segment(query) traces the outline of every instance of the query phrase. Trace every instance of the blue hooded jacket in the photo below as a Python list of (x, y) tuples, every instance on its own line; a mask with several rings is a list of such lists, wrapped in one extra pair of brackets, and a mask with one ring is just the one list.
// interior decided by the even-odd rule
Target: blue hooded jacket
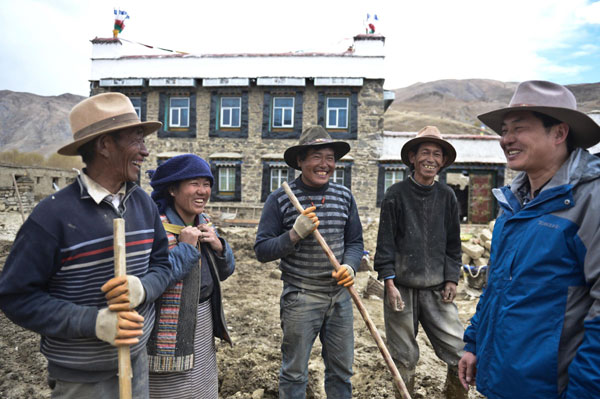
[(494, 228), (487, 288), (481, 297), (470, 325), (465, 332), (466, 350), (477, 355), (476, 388), (488, 398), (512, 399), (517, 398), (539, 399), (560, 398), (600, 398), (600, 160), (582, 149), (576, 149), (569, 157), (537, 197), (523, 206), (516, 193), (528, 178), (525, 173), (518, 174), (511, 186), (493, 190), (502, 210)]

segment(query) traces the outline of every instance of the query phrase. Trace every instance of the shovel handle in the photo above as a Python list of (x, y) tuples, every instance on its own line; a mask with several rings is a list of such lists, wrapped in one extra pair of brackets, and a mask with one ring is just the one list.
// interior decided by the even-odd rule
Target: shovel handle
[[(117, 346), (118, 354), (118, 368), (119, 390), (119, 399), (132, 399), (132, 373), (130, 351), (130, 347), (126, 345)], [(125, 221), (121, 218), (116, 218), (113, 222), (114, 269), (115, 277), (126, 276), (126, 255), (125, 232)]]

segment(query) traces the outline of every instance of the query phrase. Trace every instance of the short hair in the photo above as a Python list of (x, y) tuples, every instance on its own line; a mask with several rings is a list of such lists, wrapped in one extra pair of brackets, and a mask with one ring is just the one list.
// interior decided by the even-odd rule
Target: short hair
[[(532, 111), (532, 115), (541, 121), (546, 131), (549, 132), (551, 127), (561, 124), (563, 122), (553, 117), (543, 113), (535, 111)], [(567, 149), (568, 153), (571, 153), (576, 147), (573, 142), (574, 142), (574, 136), (568, 133), (566, 141)], [(570, 131), (570, 125), (569, 128)]]
[[(94, 160), (96, 156), (95, 146), (96, 142), (104, 135), (100, 135), (86, 143), (80, 146), (77, 150), (82, 159), (84, 164), (89, 165)], [(115, 142), (119, 140), (121, 133), (125, 131), (124, 129), (119, 129), (121, 130), (114, 131), (106, 134), (111, 136)]]

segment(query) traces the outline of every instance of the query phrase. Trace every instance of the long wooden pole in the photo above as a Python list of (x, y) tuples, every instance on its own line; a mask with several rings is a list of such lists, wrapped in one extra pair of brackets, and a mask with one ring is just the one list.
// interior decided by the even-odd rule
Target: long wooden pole
[[(362, 302), (354, 286), (349, 286), (348, 290), (355, 304), (362, 316), (384, 359), (391, 373), (396, 386), (403, 399), (411, 399), (406, 387), (389, 352), (370, 317), (366, 308)], [(314, 230), (313, 234), (330, 261), (336, 272), (341, 266), (326, 242), (318, 230)], [(282, 186), (294, 206), (300, 213), (304, 210), (289, 186), (287, 182), (283, 182)]]
[[(130, 349), (128, 345), (117, 346), (118, 352), (118, 366), (119, 388), (119, 395), (120, 399), (132, 399), (132, 375)], [(117, 218), (113, 220), (114, 254), (114, 265), (115, 277), (126, 275), (126, 256), (125, 233), (125, 221), (121, 218)]]

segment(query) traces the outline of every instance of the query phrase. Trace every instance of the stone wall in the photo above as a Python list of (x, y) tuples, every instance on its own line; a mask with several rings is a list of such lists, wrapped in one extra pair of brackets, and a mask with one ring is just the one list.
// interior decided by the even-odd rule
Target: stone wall
[[(226, 212), (237, 213), (237, 218), (258, 218), (262, 209), (261, 194), (263, 155), (268, 154), (283, 154), (288, 147), (298, 144), (298, 139), (262, 139), (264, 92), (271, 88), (252, 86), (243, 89), (248, 91), (248, 138), (231, 138), (209, 137), (211, 90), (203, 87), (192, 89), (196, 96), (196, 138), (160, 138), (155, 135), (148, 136), (146, 141), (150, 154), (142, 171), (157, 167), (157, 155), (164, 152), (194, 153), (207, 160), (212, 153), (237, 153), (242, 155), (241, 202), (210, 202), (209, 208)], [(358, 130), (357, 139), (348, 140), (351, 146), (348, 160), (352, 163), (352, 175), (351, 188), (357, 200), (361, 217), (373, 217), (379, 214), (376, 204), (377, 178), (378, 169), (377, 160), (381, 152), (384, 107), (383, 92), (383, 80), (374, 80), (364, 79), (364, 86), (352, 89), (358, 92)], [(318, 91), (323, 91), (323, 87), (315, 87), (308, 78), (307, 83), (303, 89), (302, 128), (318, 123)], [(146, 120), (159, 120), (159, 92), (171, 90), (163, 88), (146, 89)], [(141, 184), (146, 191), (151, 191), (146, 174), (142, 173)], [(95, 88), (92, 95), (107, 90), (103, 88)], [(351, 88), (342, 88), (347, 91)]]
[(77, 171), (43, 167), (24, 166), (5, 164), (0, 164), (0, 211), (19, 211), (19, 202), (13, 181), (13, 175), (16, 180), (23, 207), (25, 212), (30, 212), (35, 204), (45, 197), (55, 192), (54, 184), (57, 188), (62, 188), (69, 184), (76, 178)]

